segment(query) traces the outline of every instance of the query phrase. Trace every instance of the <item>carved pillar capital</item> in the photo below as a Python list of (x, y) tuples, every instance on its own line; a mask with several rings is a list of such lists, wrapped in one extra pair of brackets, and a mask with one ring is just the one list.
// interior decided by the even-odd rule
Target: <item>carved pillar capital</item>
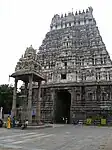
[(50, 88), (50, 91), (54, 93), (55, 91), (55, 89), (54, 88)]
[(74, 86), (73, 88), (68, 89), (68, 92), (72, 95), (75, 90)]

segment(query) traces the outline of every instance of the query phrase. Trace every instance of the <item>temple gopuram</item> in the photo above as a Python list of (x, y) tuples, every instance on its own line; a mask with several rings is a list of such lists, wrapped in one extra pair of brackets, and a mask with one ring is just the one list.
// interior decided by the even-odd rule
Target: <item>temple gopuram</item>
[[(63, 122), (63, 118), (67, 118), (68, 123), (72, 123), (76, 119), (84, 119), (88, 117), (99, 115), (106, 116), (111, 112), (112, 108), (112, 62), (109, 55), (105, 45), (100, 34), (96, 21), (93, 15), (93, 10), (91, 6), (88, 9), (74, 13), (72, 12), (61, 16), (57, 14), (53, 16), (50, 26), (50, 31), (46, 34), (44, 40), (43, 38), (42, 44), (37, 52), (31, 47), (27, 48), (25, 55), (21, 58), (16, 67), (15, 73), (11, 76), (24, 81), (28, 92), (29, 89), (29, 94), (30, 95), (26, 94), (26, 109), (30, 108), (30, 121), (31, 119), (31, 115), (35, 107), (37, 114), (37, 121), (38, 119), (44, 122), (50, 122), (61, 123)], [(23, 88), (22, 92), (25, 93), (25, 88)], [(18, 70), (22, 73), (17, 74)], [(40, 81), (41, 81), (41, 90), (40, 88)], [(28, 84), (32, 82), (34, 84)], [(39, 94), (39, 88), (41, 93)]]

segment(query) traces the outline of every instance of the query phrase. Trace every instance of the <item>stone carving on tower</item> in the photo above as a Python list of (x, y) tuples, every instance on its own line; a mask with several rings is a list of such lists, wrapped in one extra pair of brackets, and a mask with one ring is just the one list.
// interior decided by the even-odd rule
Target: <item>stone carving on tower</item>
[(28, 48), (27, 48), (24, 54), (25, 55), (22, 55), (20, 59), (19, 60), (19, 61), (16, 66), (15, 70), (16, 74), (18, 71), (18, 73), (24, 71), (33, 71), (39, 73), (37, 74), (41, 74), (41, 65), (38, 63), (36, 51), (37, 50), (33, 49), (32, 45)]
[(91, 115), (103, 112), (103, 109), (109, 110), (112, 106), (112, 62), (108, 52), (100, 34), (96, 21), (93, 15), (93, 8), (89, 7), (88, 9), (81, 11), (73, 13), (74, 12), (68, 12), (70, 13), (61, 16), (57, 14), (52, 18), (50, 26), (50, 31), (46, 34), (44, 38), (37, 54), (35, 50), (31, 47), (27, 49), (24, 55), (17, 64), (15, 72), (23, 71), (21, 70), (26, 69), (32, 69), (37, 72), (46, 77), (46, 81), (42, 85), (42, 93), (41, 98), (42, 96), (41, 108), (42, 120), (50, 121), (55, 113), (57, 96), (56, 95), (58, 90), (66, 89), (70, 91), (71, 97), (71, 102), (70, 113), (71, 117), (80, 115), (85, 116), (89, 116), (89, 112)]
[[(40, 46), (38, 54), (40, 58), (40, 62), (43, 67), (42, 71), (47, 75), (47, 83), (54, 83), (52, 84), (63, 82), (78, 82), (85, 81), (83, 82), (94, 81), (107, 81), (112, 80), (112, 69), (110, 57), (107, 51), (104, 43), (100, 34), (94, 17), (93, 16), (93, 11), (92, 7), (90, 7), (85, 11), (79, 11), (79, 13), (76, 12), (75, 15), (72, 13), (65, 14), (65, 16), (59, 16), (58, 14), (54, 15), (50, 25), (51, 31), (47, 33), (45, 38), (43, 41), (42, 45)], [(62, 74), (65, 74), (65, 79), (62, 78)]]
[[(93, 110), (97, 112), (99, 110), (105, 108), (109, 109), (112, 102), (111, 95), (111, 86), (105, 86), (109, 83), (110, 85), (112, 81), (112, 62), (109, 55), (105, 45), (100, 34), (96, 21), (93, 15), (93, 8), (89, 7), (88, 9), (74, 13), (70, 12), (67, 14), (61, 16), (57, 14), (52, 18), (50, 26), (50, 31), (46, 34), (41, 46), (40, 45), (38, 54), (39, 62), (42, 67), (42, 71), (46, 76), (47, 81), (46, 82), (46, 88), (49, 87), (57, 86), (57, 90), (61, 86), (64, 88), (71, 88), (68, 86), (74, 86), (74, 92), (76, 96), (73, 96), (74, 100), (72, 108), (74, 110), (72, 114), (83, 111), (87, 112)], [(44, 95), (46, 102), (44, 100), (44, 104), (48, 105), (47, 99), (49, 99), (49, 91), (46, 90), (46, 94)], [(106, 103), (105, 102), (101, 99), (105, 99), (104, 92), (111, 96), (108, 99)], [(52, 108), (49, 101), (49, 109)], [(102, 94), (102, 87), (105, 90)], [(51, 114), (48, 110), (48, 116)], [(86, 87), (82, 87), (83, 84)], [(77, 85), (80, 86), (80, 87), (75, 86)], [(108, 102), (109, 108), (107, 105)], [(106, 108), (104, 105), (106, 104)], [(47, 116), (47, 109), (46, 114)]]

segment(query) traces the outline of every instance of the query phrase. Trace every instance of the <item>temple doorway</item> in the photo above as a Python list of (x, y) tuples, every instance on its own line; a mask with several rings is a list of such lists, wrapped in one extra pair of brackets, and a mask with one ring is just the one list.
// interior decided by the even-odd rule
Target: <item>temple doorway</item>
[(55, 122), (58, 123), (65, 123), (69, 124), (70, 122), (70, 113), (71, 99), (71, 94), (67, 91), (69, 90), (59, 90), (58, 92), (57, 90), (56, 105), (55, 118)]

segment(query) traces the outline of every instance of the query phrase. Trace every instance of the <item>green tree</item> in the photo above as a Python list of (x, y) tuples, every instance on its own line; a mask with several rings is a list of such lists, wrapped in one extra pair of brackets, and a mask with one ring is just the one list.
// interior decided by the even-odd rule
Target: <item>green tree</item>
[(3, 107), (4, 113), (9, 113), (11, 110), (12, 105), (13, 93), (13, 86), (8, 84), (2, 84), (4, 85), (0, 85), (0, 107)]

